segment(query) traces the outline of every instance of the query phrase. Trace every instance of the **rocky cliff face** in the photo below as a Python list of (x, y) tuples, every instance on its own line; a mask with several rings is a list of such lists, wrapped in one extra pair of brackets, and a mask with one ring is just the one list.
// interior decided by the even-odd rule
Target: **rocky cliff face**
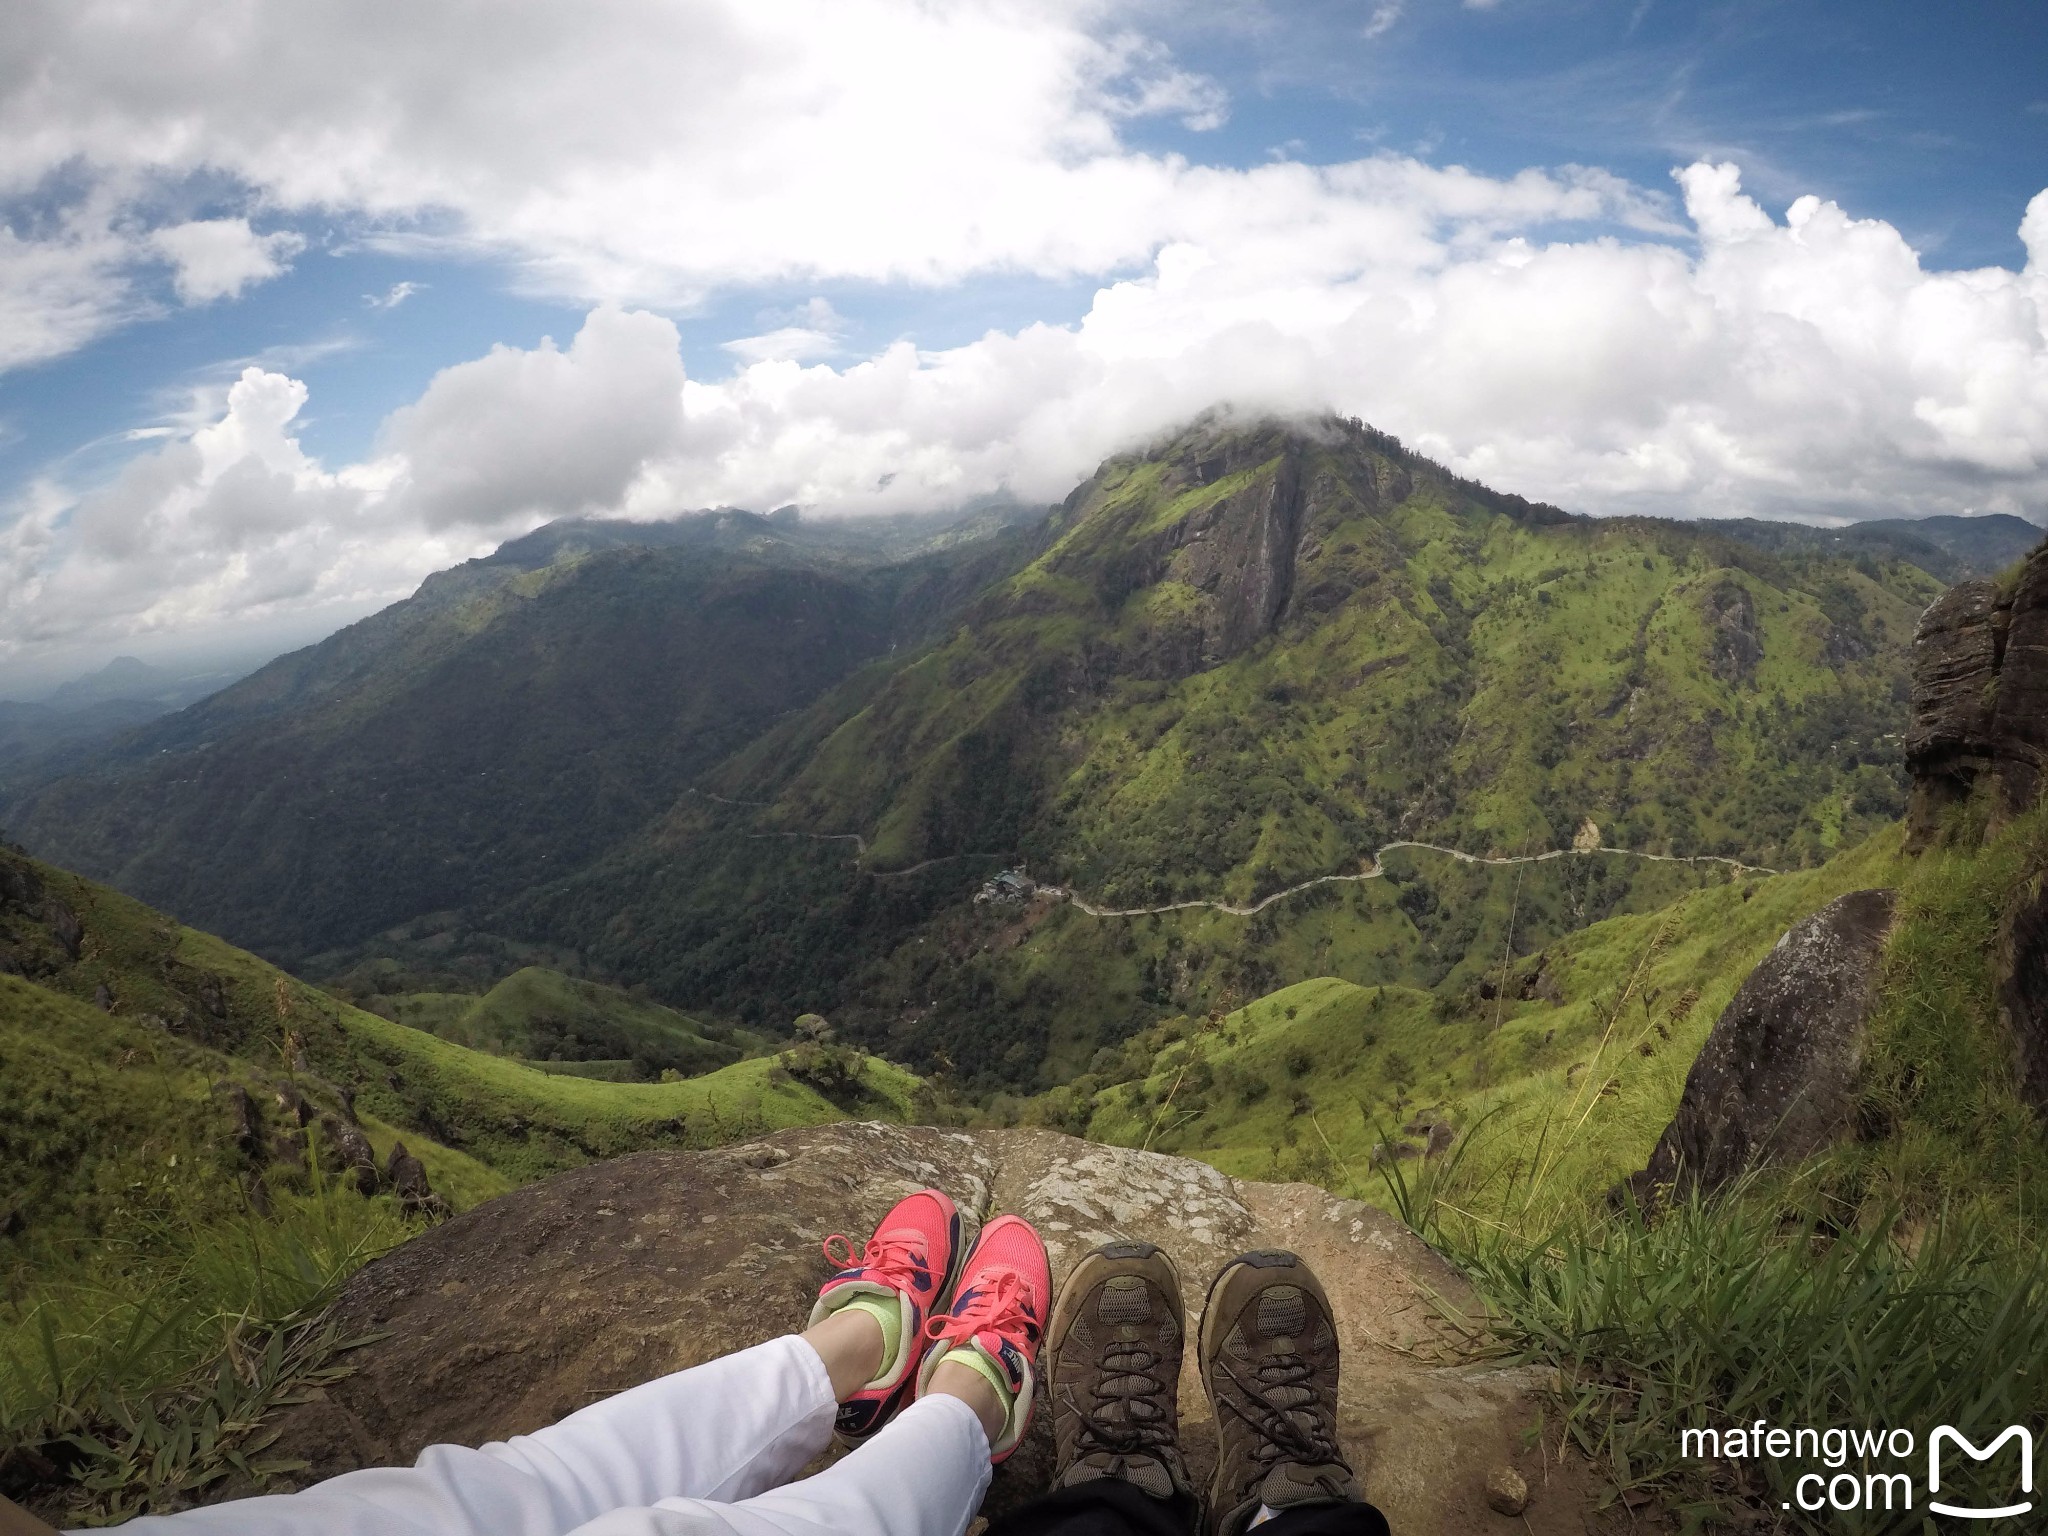
[[(1549, 1461), (1522, 1436), (1536, 1421), (1536, 1372), (1455, 1364), (1454, 1337), (1428, 1299), (1476, 1305), (1465, 1281), (1388, 1215), (1308, 1186), (1240, 1183), (1194, 1161), (1090, 1144), (1041, 1131), (960, 1132), (847, 1123), (793, 1132), (711, 1152), (650, 1152), (572, 1171), (479, 1206), (367, 1267), (348, 1285), (333, 1316), (342, 1333), (381, 1335), (352, 1356), (359, 1369), (287, 1415), (278, 1453), (306, 1458), (308, 1481), (364, 1465), (408, 1461), (430, 1442), (476, 1443), (544, 1425), (594, 1398), (798, 1327), (828, 1267), (818, 1245), (832, 1231), (862, 1234), (904, 1191), (937, 1183), (977, 1217), (1017, 1210), (1036, 1222), (1052, 1253), (1055, 1283), (1092, 1245), (1118, 1237), (1154, 1241), (1176, 1260), (1191, 1307), (1222, 1263), (1251, 1247), (1290, 1246), (1311, 1260), (1334, 1300), (1345, 1353), (1343, 1433), (1370, 1495), (1408, 1536), (1511, 1530), (1581, 1532), (1585, 1484), (1579, 1463)], [(1051, 1458), (1044, 1414), (1030, 1443), (998, 1473), (988, 1508), (1007, 1507), (1045, 1486)], [(1488, 1511), (1485, 1479), (1500, 1468), (1516, 1469), (1536, 1491), (1523, 1527)], [(1214, 1437), (1191, 1365), (1182, 1387), (1185, 1444), (1205, 1477)]]
[[(1908, 814), (1908, 848), (1926, 848), (1938, 835), (1943, 814), (1984, 785), (1992, 795), (1995, 820), (2021, 814), (2038, 805), (2048, 784), (2048, 542), (2030, 553), (2013, 580), (1961, 582), (1928, 609), (1915, 633), (1913, 719), (1907, 740), (1907, 760), (1914, 779)], [(2037, 879), (2020, 890), (2002, 919), (1998, 1005), (2014, 1046), (2022, 1093), (2036, 1109), (2048, 1115), (2048, 897)]]
[(2048, 775), (2048, 543), (2031, 553), (2015, 582), (2008, 585), (1979, 580), (1958, 583), (1924, 613), (1915, 636), (1912, 718), (1906, 741), (1907, 764), (1915, 782), (1908, 814), (1910, 846), (1923, 847), (1934, 837), (1944, 810), (1968, 798), (1980, 781), (1991, 785), (2001, 812), (2013, 815), (2036, 804)]
[(1653, 1207), (1671, 1190), (1718, 1189), (1758, 1164), (1796, 1162), (1824, 1150), (1852, 1126), (1867, 1022), (1877, 1001), (1879, 968), (1894, 906), (1891, 891), (1869, 890), (1847, 894), (1788, 931), (1745, 981), (1720, 1017), (1688, 1076), (1679, 1108), (1644, 1169), (1629, 1181), (1641, 1207)]

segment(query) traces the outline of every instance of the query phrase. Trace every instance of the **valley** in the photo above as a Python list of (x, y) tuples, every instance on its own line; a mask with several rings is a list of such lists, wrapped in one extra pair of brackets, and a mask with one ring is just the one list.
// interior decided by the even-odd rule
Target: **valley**
[[(1792, 932), (1860, 892), (1894, 902), (1839, 1138), (1727, 1197), (1760, 1252), (1780, 1252), (1773, 1221), (1915, 1232), (2015, 1293), (2042, 1152), (2034, 907), (2047, 854), (2031, 703), (2045, 566), (2029, 525), (1827, 532), (1580, 519), (1460, 480), (1359, 423), (1207, 419), (1105, 466), (1058, 507), (844, 526), (721, 510), (658, 525), (559, 523), (428, 581), (414, 598), (88, 754), (1, 785), (0, 1040), (0, 1357), (9, 1361), (0, 1491), (95, 1517), (171, 1492), (166, 1477), (54, 1451), (145, 1412), (176, 1417), (246, 1329), (296, 1352), (293, 1382), (349, 1367), (320, 1319), (366, 1261), (507, 1192), (640, 1151), (697, 1152), (847, 1120), (1073, 1136), (1121, 1155), (1196, 1159), (1248, 1189), (1307, 1185), (1390, 1212), (1491, 1287), (1499, 1349), (1568, 1373), (1583, 1412), (1615, 1412), (1617, 1381), (1642, 1414), (1579, 1448), (1622, 1491), (1743, 1501), (1754, 1492), (1660, 1461), (1650, 1388), (1592, 1341), (1662, 1324), (1624, 1309), (1562, 1337), (1542, 1266), (1624, 1252), (1669, 1270), (1746, 1261), (1700, 1238), (1653, 1251), (1703, 1208), (1646, 1175), (1699, 1088), (1697, 1065)], [(1666, 1225), (1624, 1227), (1637, 1188), (1678, 1204)], [(257, 1479), (186, 1447), (175, 1477)], [(1911, 1293), (1908, 1269), (1861, 1275)]]

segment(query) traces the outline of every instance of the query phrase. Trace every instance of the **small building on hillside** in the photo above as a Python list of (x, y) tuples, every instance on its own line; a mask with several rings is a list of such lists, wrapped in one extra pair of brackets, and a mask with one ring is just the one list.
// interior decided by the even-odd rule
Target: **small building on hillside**
[(1038, 890), (1036, 885), (1021, 868), (1003, 871), (985, 883), (974, 896), (976, 904), (987, 903), (1019, 904), (1028, 900)]

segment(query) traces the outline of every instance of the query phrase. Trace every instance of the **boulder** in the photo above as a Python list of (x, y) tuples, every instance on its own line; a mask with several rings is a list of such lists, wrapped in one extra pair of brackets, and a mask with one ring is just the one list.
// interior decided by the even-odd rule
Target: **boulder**
[(1924, 612), (1914, 638), (1912, 717), (1905, 744), (1907, 765), (1913, 782), (1908, 814), (1909, 848), (1925, 847), (1936, 833), (1943, 810), (1968, 798), (1981, 780), (1993, 788), (1999, 818), (2022, 813), (2038, 803), (2048, 778), (2048, 541), (2029, 555), (2009, 588), (1980, 580), (1958, 583)]
[(1998, 999), (2003, 1021), (2013, 1041), (2022, 1095), (2043, 1118), (2048, 1118), (2048, 884), (2023, 892), (2004, 924)]
[[(1094, 1244), (1124, 1237), (1159, 1243), (1179, 1265), (1192, 1324), (1212, 1273), (1251, 1247), (1290, 1246), (1311, 1261), (1332, 1296), (1346, 1354), (1341, 1430), (1370, 1495), (1409, 1536), (1474, 1531), (1491, 1518), (1475, 1467), (1517, 1465), (1548, 1490), (1530, 1514), (1535, 1532), (1580, 1532), (1586, 1509), (1586, 1471), (1577, 1460), (1550, 1463), (1524, 1437), (1538, 1417), (1539, 1371), (1458, 1363), (1455, 1331), (1430, 1304), (1434, 1295), (1465, 1311), (1478, 1305), (1463, 1278), (1391, 1216), (1309, 1186), (1243, 1183), (1191, 1160), (1092, 1144), (1038, 1130), (967, 1132), (851, 1123), (788, 1131), (710, 1152), (650, 1151), (569, 1171), (486, 1203), (414, 1239), (351, 1279), (331, 1315), (344, 1336), (377, 1335), (347, 1357), (357, 1369), (283, 1414), (275, 1455), (306, 1460), (306, 1481), (365, 1465), (406, 1463), (431, 1442), (477, 1443), (543, 1426), (596, 1398), (799, 1327), (829, 1267), (819, 1246), (834, 1231), (860, 1238), (902, 1193), (931, 1183), (946, 1188), (974, 1220), (1016, 1210), (1036, 1222), (1051, 1251), (1055, 1282)], [(1041, 1414), (1026, 1446), (997, 1473), (987, 1512), (1007, 1507), (1045, 1487), (1050, 1467), (1049, 1415)], [(1182, 1385), (1185, 1444), (1201, 1477), (1213, 1463), (1213, 1427), (1190, 1354)]]
[(2031, 553), (2014, 588), (1999, 662), (1997, 695), (1993, 731), (2002, 807), (2007, 814), (2020, 814), (2036, 805), (2048, 780), (2048, 542)]
[(1646, 1168), (1627, 1181), (1643, 1209), (1657, 1205), (1669, 1190), (1718, 1189), (1753, 1166), (1804, 1159), (1830, 1146), (1853, 1124), (1868, 1020), (1876, 1003), (1883, 944), (1892, 920), (1893, 892), (1867, 889), (1844, 895), (1788, 931), (1751, 973), (1719, 1018), (1688, 1075), (1677, 1114), (1656, 1145)]
[[(348, 1174), (361, 1194), (367, 1197), (376, 1194), (380, 1182), (375, 1153), (368, 1139), (357, 1126), (333, 1114), (322, 1114), (319, 1120), (322, 1136), (336, 1171)], [(420, 1182), (425, 1185), (424, 1168), (420, 1172)], [(411, 1160), (417, 1167), (417, 1158)]]
[(450, 1210), (447, 1202), (431, 1188), (424, 1165), (401, 1141), (394, 1141), (387, 1159), (384, 1176), (405, 1213), (437, 1219), (447, 1216)]
[(80, 957), (84, 933), (82, 922), (77, 913), (67, 904), (53, 897), (44, 904), (44, 918), (51, 936), (69, 959), (76, 962)]
[(1954, 586), (1923, 613), (1914, 636), (1911, 716), (1904, 750), (1914, 786), (1908, 812), (1909, 838), (1914, 846), (1925, 846), (1937, 829), (1941, 812), (1968, 797), (1977, 779), (1991, 770), (1994, 761), (1993, 722), (1997, 681), (2007, 614), (1992, 583), (1966, 580)]

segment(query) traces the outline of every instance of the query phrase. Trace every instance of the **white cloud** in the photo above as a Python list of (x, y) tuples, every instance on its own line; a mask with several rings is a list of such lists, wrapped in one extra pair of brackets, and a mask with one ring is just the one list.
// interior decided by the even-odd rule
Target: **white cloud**
[(997, 267), (1072, 274), (1143, 262), (1163, 232), (1153, 226), (1185, 167), (1125, 151), (1117, 125), (1135, 116), (1170, 115), (1197, 129), (1223, 121), (1223, 92), (1117, 22), (1136, 0), (956, 0), (682, 0), (666, 5), (505, 0), (482, 26), (467, 10), (329, 0), (221, 8), (201, 0), (167, 0), (139, 11), (116, 0), (16, 0), (10, 50), (38, 67), (0, 75), (0, 194), (24, 194), (67, 167), (142, 183), (225, 177), (275, 212), (344, 212), (415, 239), (424, 217), (448, 239), (525, 258), (532, 282), (581, 297), (684, 301), (717, 287), (808, 276), (938, 282)]
[(1371, 39), (1379, 37), (1391, 30), (1404, 14), (1406, 0), (1380, 0), (1373, 10), (1362, 31), (1363, 38)]
[(674, 449), (680, 437), (683, 371), (674, 323), (648, 313), (601, 309), (592, 312), (566, 352), (548, 341), (532, 351), (496, 346), (486, 357), (439, 372), (419, 401), (392, 414), (381, 437), (382, 450), (405, 465), (391, 492), (398, 509), (430, 530), (465, 525), (487, 529), (613, 507), (623, 502), (645, 462)]
[[(1250, 232), (1190, 217), (1205, 236), (1169, 244), (1145, 272), (1102, 287), (1079, 325), (1033, 325), (936, 352), (902, 342), (839, 366), (762, 353), (725, 379), (685, 381), (675, 325), (649, 313), (598, 307), (567, 347), (504, 348), (446, 370), (385, 424), (372, 458), (333, 470), (310, 459), (292, 432), (307, 389), (282, 373), (249, 367), (217, 406), (86, 497), (40, 482), (0, 516), (0, 658), (23, 658), (62, 639), (196, 628), (290, 608), (376, 607), (438, 568), (551, 517), (598, 511), (651, 518), (698, 506), (806, 504), (826, 512), (939, 508), (994, 490), (1050, 502), (1113, 452), (1224, 400), (1252, 409), (1355, 413), (1477, 479), (1580, 511), (1813, 516), (2048, 509), (2048, 191), (2031, 201), (2020, 229), (2030, 258), (2023, 271), (1926, 272), (1895, 229), (1806, 197), (1776, 221), (1742, 191), (1734, 168), (1700, 163), (1679, 174), (1696, 246), (1609, 238), (1544, 241), (1519, 229), (1626, 196), (1594, 172), (1493, 180), (1386, 158), (1325, 173), (1280, 166), (1271, 196), (1326, 216)], [(761, 317), (775, 328), (843, 337), (842, 319), (820, 300)], [(1348, 192), (1346, 219), (1330, 218), (1329, 181)]]
[(375, 499), (375, 475), (358, 469), (329, 474), (305, 455), (290, 430), (307, 394), (299, 382), (251, 366), (230, 389), (221, 417), (131, 461), (110, 484), (80, 499), (45, 481), (32, 484), (0, 538), (9, 602), (0, 613), (0, 655), (28, 655), (82, 638), (185, 630), (290, 604), (308, 605), (367, 592), (383, 597), (423, 558), (448, 558), (450, 547), (420, 538), (393, 540), (363, 520)]
[(237, 217), (184, 222), (152, 231), (149, 246), (174, 267), (173, 280), (179, 299), (189, 306), (239, 296), (246, 287), (282, 275), (290, 258), (304, 248), (304, 238), (289, 230), (260, 235), (254, 232), (246, 218)]
[(723, 342), (721, 348), (746, 362), (781, 361), (813, 361), (838, 355), (844, 350), (843, 337), (848, 328), (845, 320), (823, 297), (814, 297), (805, 305), (793, 311), (767, 312), (760, 318), (774, 327), (762, 333)]
[(134, 242), (112, 225), (112, 199), (102, 196), (74, 205), (26, 235), (0, 221), (0, 372), (71, 352), (119, 324), (147, 312), (133, 297), (124, 273), (134, 258)]
[(382, 295), (367, 294), (363, 296), (365, 305), (374, 309), (393, 310), (421, 291), (425, 285), (411, 280), (403, 280), (394, 284)]

